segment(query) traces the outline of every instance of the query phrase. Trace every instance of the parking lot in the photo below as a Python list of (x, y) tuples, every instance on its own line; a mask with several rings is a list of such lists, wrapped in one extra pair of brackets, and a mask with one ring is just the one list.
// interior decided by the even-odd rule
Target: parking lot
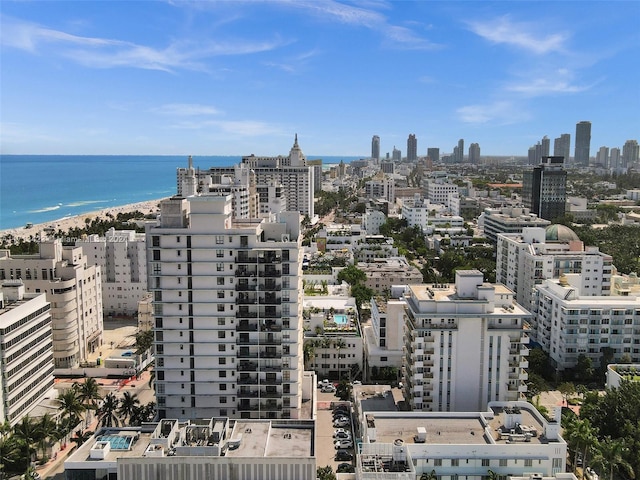
[[(324, 393), (317, 389), (318, 401), (318, 406), (316, 428), (316, 438), (317, 442), (316, 449), (317, 467), (332, 466), (334, 473), (340, 463), (347, 463), (354, 465), (354, 461), (336, 461), (335, 458), (336, 451), (334, 447), (334, 439), (333, 437), (334, 431), (337, 427), (333, 427), (333, 413), (331, 409), (331, 404), (335, 402), (340, 402), (339, 398), (336, 397), (334, 393)], [(341, 427), (351, 432), (354, 445), (356, 440), (353, 436), (352, 424)], [(352, 448), (347, 449), (353, 454), (355, 450)]]

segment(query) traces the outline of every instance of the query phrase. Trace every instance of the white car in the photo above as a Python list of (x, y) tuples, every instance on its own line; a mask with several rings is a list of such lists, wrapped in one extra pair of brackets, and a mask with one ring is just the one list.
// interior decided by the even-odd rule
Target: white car
[(324, 385), (321, 389), (321, 392), (326, 393), (334, 393), (336, 392), (336, 388), (332, 385), (330, 384), (325, 386)]
[(350, 439), (340, 439), (342, 440), (337, 440), (334, 444), (335, 449), (345, 449), (352, 448), (353, 446), (353, 441)]
[(345, 427), (349, 425), (350, 425), (350, 421), (348, 418), (344, 417), (339, 417), (338, 419), (334, 420), (333, 425), (335, 427)]
[(338, 428), (334, 430), (334, 437), (339, 434), (344, 433), (344, 434), (351, 435), (351, 433), (350, 431), (343, 428)]

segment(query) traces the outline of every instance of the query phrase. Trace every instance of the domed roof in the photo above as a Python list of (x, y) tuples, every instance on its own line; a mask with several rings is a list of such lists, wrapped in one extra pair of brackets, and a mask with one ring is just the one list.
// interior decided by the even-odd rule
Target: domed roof
[(566, 226), (561, 224), (553, 224), (546, 227), (545, 232), (545, 238), (547, 242), (559, 242), (564, 243), (576, 240), (580, 240), (577, 234), (573, 230)]

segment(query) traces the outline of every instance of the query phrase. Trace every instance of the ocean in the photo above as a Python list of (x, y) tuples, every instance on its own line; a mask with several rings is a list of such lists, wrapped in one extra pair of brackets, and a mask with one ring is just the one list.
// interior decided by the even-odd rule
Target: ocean
[[(0, 230), (19, 227), (29, 223), (37, 224), (111, 207), (167, 197), (176, 193), (176, 168), (187, 166), (187, 156), (121, 156), (77, 155), (73, 156), (55, 155), (0, 155)], [(241, 156), (193, 156), (194, 167), (205, 169), (214, 166), (231, 166), (241, 161)], [(337, 164), (343, 159), (346, 163), (362, 157), (317, 156), (306, 155), (308, 159), (323, 158), (323, 165)]]

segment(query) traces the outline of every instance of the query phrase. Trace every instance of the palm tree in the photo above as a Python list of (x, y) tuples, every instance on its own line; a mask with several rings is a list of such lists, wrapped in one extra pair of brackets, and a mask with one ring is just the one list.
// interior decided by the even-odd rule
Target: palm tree
[(120, 401), (120, 407), (117, 412), (122, 416), (123, 419), (127, 418), (131, 419), (131, 417), (135, 415), (136, 409), (140, 404), (136, 394), (132, 394), (126, 391)]
[(79, 385), (77, 395), (78, 399), (84, 407), (87, 413), (86, 417), (87, 427), (89, 423), (91, 410), (96, 410), (98, 403), (102, 398), (99, 392), (100, 386), (94, 378), (87, 378), (85, 382)]
[(85, 409), (78, 397), (78, 389), (74, 387), (59, 395), (57, 402), (59, 406), (58, 408), (63, 412), (63, 416), (69, 418), (71, 421), (72, 428), (79, 423), (80, 416)]
[(113, 393), (109, 393), (103, 400), (102, 404), (97, 411), (97, 415), (101, 426), (111, 427), (114, 426), (119, 426), (120, 420), (117, 414), (119, 403), (117, 399)]
[(0, 438), (0, 478), (5, 478), (1, 475), (5, 474), (9, 476), (14, 473), (24, 472), (29, 465), (28, 458), (23, 455), (23, 447), (18, 438), (14, 435), (11, 435)]
[(628, 477), (634, 479), (635, 475), (632, 466), (624, 459), (624, 453), (627, 448), (620, 439), (613, 440), (608, 436), (600, 443), (599, 447), (594, 457), (591, 462), (593, 466), (601, 468), (603, 472), (609, 472), (609, 480), (613, 480), (614, 476), (614, 472), (620, 471), (624, 471)]
[(596, 432), (588, 419), (581, 420), (579, 419), (575, 419), (566, 426), (565, 433), (570, 446), (574, 451), (574, 458), (573, 463), (574, 469), (577, 464), (578, 455), (582, 450), (583, 454), (583, 464), (586, 464), (586, 458), (597, 441)]
[(30, 464), (33, 458), (32, 454), (36, 454), (37, 459), (37, 452), (34, 445), (38, 442), (40, 435), (40, 430), (37, 422), (27, 414), (22, 419), (14, 428), (14, 435), (22, 447), (23, 457), (27, 462), (28, 466)]
[(499, 475), (499, 474), (491, 470), (488, 470), (488, 473), (487, 478), (490, 480), (498, 480), (500, 476)]
[(59, 439), (56, 421), (48, 412), (44, 416), (40, 417), (38, 424), (39, 434), (39, 438), (38, 445), (41, 451), (43, 459), (46, 455), (46, 449)]
[(77, 431), (75, 436), (71, 438), (72, 442), (76, 443), (76, 444), (78, 448), (88, 440), (91, 438), (94, 433), (95, 432), (89, 431), (84, 431), (81, 430)]

